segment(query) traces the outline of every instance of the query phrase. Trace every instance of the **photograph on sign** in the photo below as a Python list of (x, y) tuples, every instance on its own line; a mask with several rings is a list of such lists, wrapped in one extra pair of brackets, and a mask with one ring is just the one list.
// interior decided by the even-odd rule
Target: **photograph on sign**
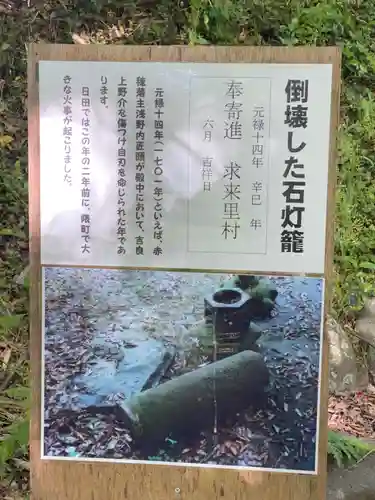
[(328, 64), (266, 64), (134, 63), (41, 61), (39, 65), (40, 145), (41, 260), (43, 265), (210, 270), (246, 270), (263, 273), (299, 273), (324, 274), (332, 66)]
[(320, 359), (322, 323), (323, 280), (318, 278), (280, 277), (151, 271), (62, 268), (44, 268), (44, 423), (43, 428), (44, 458), (58, 458), (139, 461), (206, 466), (251, 467), (315, 473), (316, 468)]

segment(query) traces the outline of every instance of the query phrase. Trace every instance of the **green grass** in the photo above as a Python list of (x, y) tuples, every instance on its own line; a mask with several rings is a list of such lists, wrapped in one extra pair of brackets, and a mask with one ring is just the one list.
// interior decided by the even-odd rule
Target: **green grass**
[(27, 2), (19, 2), (23, 7), (9, 11), (1, 2), (0, 11), (0, 197), (1, 202), (0, 245), (0, 362), (2, 366), (0, 385), (0, 470), (3, 485), (21, 493), (27, 490), (27, 449), (28, 355), (27, 302), (28, 284), (20, 276), (27, 265), (27, 174), (26, 69), (26, 43), (33, 41), (72, 43), (74, 35), (92, 43), (143, 44), (187, 44), (298, 45), (313, 44), (317, 45), (338, 44), (343, 47), (343, 77), (341, 123), (339, 138), (338, 182), (335, 243), (335, 281), (333, 313), (340, 321), (345, 320), (353, 306), (361, 307), (364, 297), (374, 292), (375, 254), (375, 22), (375, 4), (373, 0), (320, 0), (191, 0), (190, 5), (183, 1), (162, 0), (157, 2), (137, 2), (137, 8), (131, 1), (59, 0), (34, 3), (41, 4), (27, 8)]

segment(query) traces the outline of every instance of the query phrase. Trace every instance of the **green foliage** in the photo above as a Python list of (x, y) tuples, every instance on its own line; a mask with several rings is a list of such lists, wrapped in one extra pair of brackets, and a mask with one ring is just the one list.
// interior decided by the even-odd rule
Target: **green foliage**
[(333, 431), (329, 431), (328, 438), (328, 456), (329, 460), (339, 467), (342, 467), (352, 465), (368, 455), (375, 452), (375, 446), (372, 446), (356, 438), (345, 436), (339, 433)]
[(29, 420), (28, 416), (29, 404), (29, 390), (22, 386), (16, 386), (3, 391), (0, 397), (0, 423), (1, 427), (0, 450), (0, 479), (4, 479), (5, 475), (9, 478), (13, 479), (19, 474), (19, 469), (13, 465), (19, 465), (23, 463), (22, 457), (27, 453), (29, 438)]
[[(0, 481), (17, 484), (22, 491), (26, 486), (28, 473), (27, 454), (28, 456), (29, 402), (27, 351), (28, 334), (27, 330), (28, 322), (27, 315), (28, 305), (27, 279), (17, 284), (17, 278), (26, 266), (28, 245), (27, 236), (27, 180), (24, 168), (20, 165), (25, 165), (26, 155), (25, 141), (22, 137), (11, 136), (12, 140), (1, 141), (19, 121), (21, 126), (15, 129), (17, 132), (25, 126), (21, 112), (17, 118), (11, 114), (11, 124), (0, 119), (0, 199), (5, 201), (1, 206), (3, 225), (0, 230), (1, 249), (0, 254), (1, 275), (0, 280)], [(15, 93), (6, 103), (0, 101), (0, 109), (5, 117), (15, 103), (19, 104), (19, 86), (15, 81)], [(8, 130), (1, 130), (5, 126)]]

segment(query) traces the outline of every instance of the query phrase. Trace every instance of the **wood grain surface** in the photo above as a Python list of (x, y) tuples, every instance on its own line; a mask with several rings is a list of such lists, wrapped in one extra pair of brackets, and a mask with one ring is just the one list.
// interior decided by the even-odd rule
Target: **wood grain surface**
[(30, 285), (30, 319), (32, 406), (30, 447), (32, 500), (213, 500), (324, 500), (326, 492), (327, 413), (328, 391), (328, 348), (326, 331), (324, 336), (321, 391), (320, 396), (319, 455), (318, 476), (277, 472), (247, 471), (156, 465), (98, 463), (41, 459), (41, 385), (42, 381), (41, 346), (41, 312), (40, 209), (40, 188), (39, 115), (37, 65), (39, 60), (144, 61), (193, 62), (294, 63), (330, 63), (333, 67), (331, 122), (330, 163), (327, 215), (327, 238), (325, 270), (326, 285), (325, 296), (325, 315), (329, 309), (333, 243), (334, 197), (336, 170), (335, 166), (336, 132), (338, 124), (340, 85), (340, 50), (334, 47), (326, 48), (301, 47), (295, 48), (254, 47), (120, 46), (90, 45), (60, 45), (34, 44), (29, 46), (28, 87), (29, 151), (29, 199), (31, 276)]

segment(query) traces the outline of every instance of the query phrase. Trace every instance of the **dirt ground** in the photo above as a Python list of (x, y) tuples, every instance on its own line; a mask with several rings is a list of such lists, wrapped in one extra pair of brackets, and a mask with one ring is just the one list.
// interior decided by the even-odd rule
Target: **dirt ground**
[(327, 500), (375, 500), (375, 454), (373, 454), (357, 464), (357, 465), (349, 469), (337, 469), (330, 472), (328, 476), (327, 493)]

